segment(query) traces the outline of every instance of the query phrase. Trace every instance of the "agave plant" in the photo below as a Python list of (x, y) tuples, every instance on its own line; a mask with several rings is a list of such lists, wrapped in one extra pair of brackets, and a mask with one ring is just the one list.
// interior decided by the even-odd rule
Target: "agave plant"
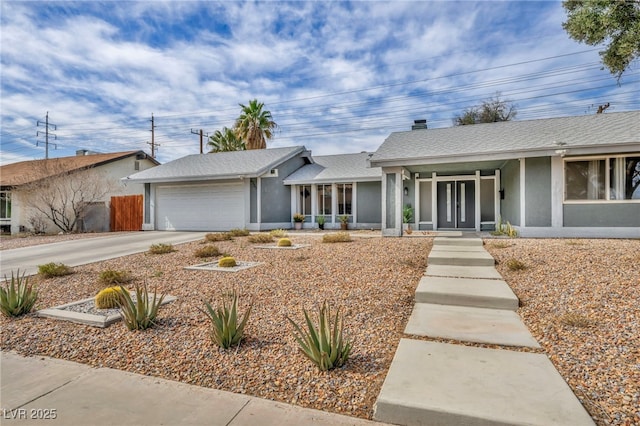
[(241, 341), (252, 307), (252, 303), (238, 324), (238, 313), (237, 309), (238, 301), (238, 294), (234, 291), (230, 294), (222, 295), (222, 306), (219, 306), (214, 309), (211, 304), (205, 301), (206, 311), (201, 309), (208, 316), (211, 321), (211, 337), (214, 343), (225, 349), (237, 344)]
[(287, 316), (286, 317), (296, 330), (295, 338), (299, 345), (301, 352), (311, 360), (322, 371), (326, 371), (344, 365), (348, 358), (352, 348), (352, 343), (343, 341), (343, 329), (344, 323), (340, 316), (340, 309), (338, 308), (332, 322), (329, 303), (325, 301), (319, 311), (319, 323), (317, 327), (313, 324), (307, 311), (303, 309), (307, 328), (308, 329), (304, 329)]
[(120, 286), (120, 291), (119, 308), (123, 316), (124, 321), (129, 330), (143, 330), (152, 326), (155, 322), (159, 309), (165, 296), (161, 295), (160, 297), (154, 292), (152, 300), (145, 284), (142, 288), (137, 284), (135, 288), (136, 297), (136, 301), (134, 302), (129, 292), (124, 287)]
[(6, 286), (0, 288), (0, 310), (5, 317), (19, 316), (30, 312), (37, 300), (37, 292), (32, 286), (28, 284), (28, 277), (23, 273), (21, 278), (18, 270), (15, 277), (12, 271), (10, 283), (5, 275), (5, 282)]

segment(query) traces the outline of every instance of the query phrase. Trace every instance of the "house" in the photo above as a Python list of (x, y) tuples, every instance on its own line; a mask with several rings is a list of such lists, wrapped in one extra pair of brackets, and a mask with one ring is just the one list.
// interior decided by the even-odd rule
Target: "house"
[[(380, 169), (370, 169), (365, 161), (369, 154), (318, 157), (312, 158), (310, 152), (303, 146), (191, 155), (169, 162), (158, 167), (134, 174), (122, 180), (128, 183), (145, 184), (145, 217), (143, 228), (148, 230), (221, 231), (237, 228), (260, 230), (291, 228), (293, 213), (300, 212), (306, 215), (306, 227), (312, 227), (319, 212), (326, 217), (328, 226), (337, 223), (337, 215), (348, 215), (351, 221), (359, 217), (366, 222), (363, 226), (380, 226), (379, 202), (380, 196)], [(373, 205), (373, 210), (365, 209), (357, 211), (359, 202)]]
[(76, 195), (84, 188), (77, 184), (82, 183), (86, 187), (93, 185), (101, 188), (100, 197), (90, 199), (90, 206), (84, 210), (84, 214), (76, 229), (83, 231), (108, 231), (110, 227), (110, 211), (109, 204), (112, 196), (121, 196), (143, 194), (144, 187), (140, 185), (123, 185), (121, 178), (136, 171), (141, 171), (159, 165), (157, 161), (141, 151), (131, 151), (111, 153), (95, 153), (85, 150), (78, 150), (75, 156), (19, 162), (6, 165), (0, 167), (0, 222), (3, 232), (16, 233), (29, 230), (48, 232), (60, 232), (59, 228), (34, 207), (37, 198), (39, 203), (42, 194), (53, 193), (54, 189), (62, 196), (63, 182), (74, 184)]
[(493, 230), (498, 220), (509, 221), (524, 236), (539, 237), (640, 237), (640, 111), (623, 112), (525, 121), (512, 121), (428, 130), (426, 120), (416, 121), (411, 131), (393, 132), (370, 158), (370, 166), (382, 168), (382, 235), (399, 236), (402, 232), (402, 208), (408, 204), (415, 208), (413, 229), (430, 230)]

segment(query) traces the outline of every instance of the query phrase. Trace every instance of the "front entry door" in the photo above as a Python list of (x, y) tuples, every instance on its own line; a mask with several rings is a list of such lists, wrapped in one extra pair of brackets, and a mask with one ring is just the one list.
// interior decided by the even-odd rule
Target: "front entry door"
[(458, 180), (456, 181), (442, 181), (437, 183), (437, 200), (438, 228), (463, 229), (475, 229), (475, 180)]

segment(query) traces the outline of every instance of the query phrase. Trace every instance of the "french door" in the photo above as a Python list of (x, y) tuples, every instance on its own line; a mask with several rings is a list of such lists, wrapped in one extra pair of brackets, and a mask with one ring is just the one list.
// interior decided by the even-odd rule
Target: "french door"
[(470, 228), (475, 229), (475, 180), (452, 180), (437, 182), (437, 225), (438, 229), (446, 228), (453, 229), (466, 229)]

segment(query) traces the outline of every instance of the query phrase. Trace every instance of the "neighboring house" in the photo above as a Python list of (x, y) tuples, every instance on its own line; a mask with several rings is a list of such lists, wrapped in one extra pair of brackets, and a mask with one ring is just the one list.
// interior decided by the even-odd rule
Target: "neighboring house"
[(54, 184), (62, 175), (93, 182), (99, 180), (111, 189), (108, 194), (92, 203), (77, 228), (80, 231), (108, 231), (110, 222), (109, 204), (112, 196), (118, 196), (143, 194), (144, 187), (140, 185), (124, 185), (121, 178), (136, 171), (140, 171), (159, 165), (157, 161), (141, 151), (132, 151), (102, 154), (79, 150), (77, 156), (19, 162), (6, 165), (0, 167), (0, 222), (3, 232), (9, 231), (13, 234), (20, 232), (33, 230), (34, 220), (39, 222), (38, 227), (42, 227), (45, 232), (59, 232), (60, 230), (30, 205), (28, 194)]
[(144, 184), (146, 189), (144, 230), (175, 230), (222, 231), (234, 228), (246, 228), (250, 230), (265, 230), (292, 227), (292, 214), (299, 212), (307, 216), (305, 227), (315, 227), (316, 218), (320, 213), (327, 218), (327, 227), (337, 227), (339, 215), (348, 215), (352, 227), (380, 227), (380, 169), (367, 168), (368, 153), (316, 157), (312, 159), (310, 152), (303, 146), (193, 155), (178, 159), (155, 168), (129, 176), (124, 181)]
[(304, 227), (311, 228), (316, 227), (317, 216), (324, 216), (326, 221), (325, 228), (340, 228), (340, 216), (347, 216), (349, 227), (353, 228), (380, 229), (381, 225), (381, 167), (369, 167), (367, 161), (372, 154), (364, 152), (356, 154), (348, 154), (313, 157), (314, 162), (299, 169), (285, 179), (283, 183), (292, 187), (292, 212), (297, 212), (305, 215)]
[(482, 124), (428, 130), (424, 120), (416, 123), (411, 131), (392, 133), (370, 159), (371, 166), (382, 167), (382, 235), (400, 236), (402, 232), (402, 209), (407, 203), (415, 207), (415, 230), (493, 230), (497, 220), (508, 221), (517, 228), (522, 236), (640, 237), (640, 111)]

